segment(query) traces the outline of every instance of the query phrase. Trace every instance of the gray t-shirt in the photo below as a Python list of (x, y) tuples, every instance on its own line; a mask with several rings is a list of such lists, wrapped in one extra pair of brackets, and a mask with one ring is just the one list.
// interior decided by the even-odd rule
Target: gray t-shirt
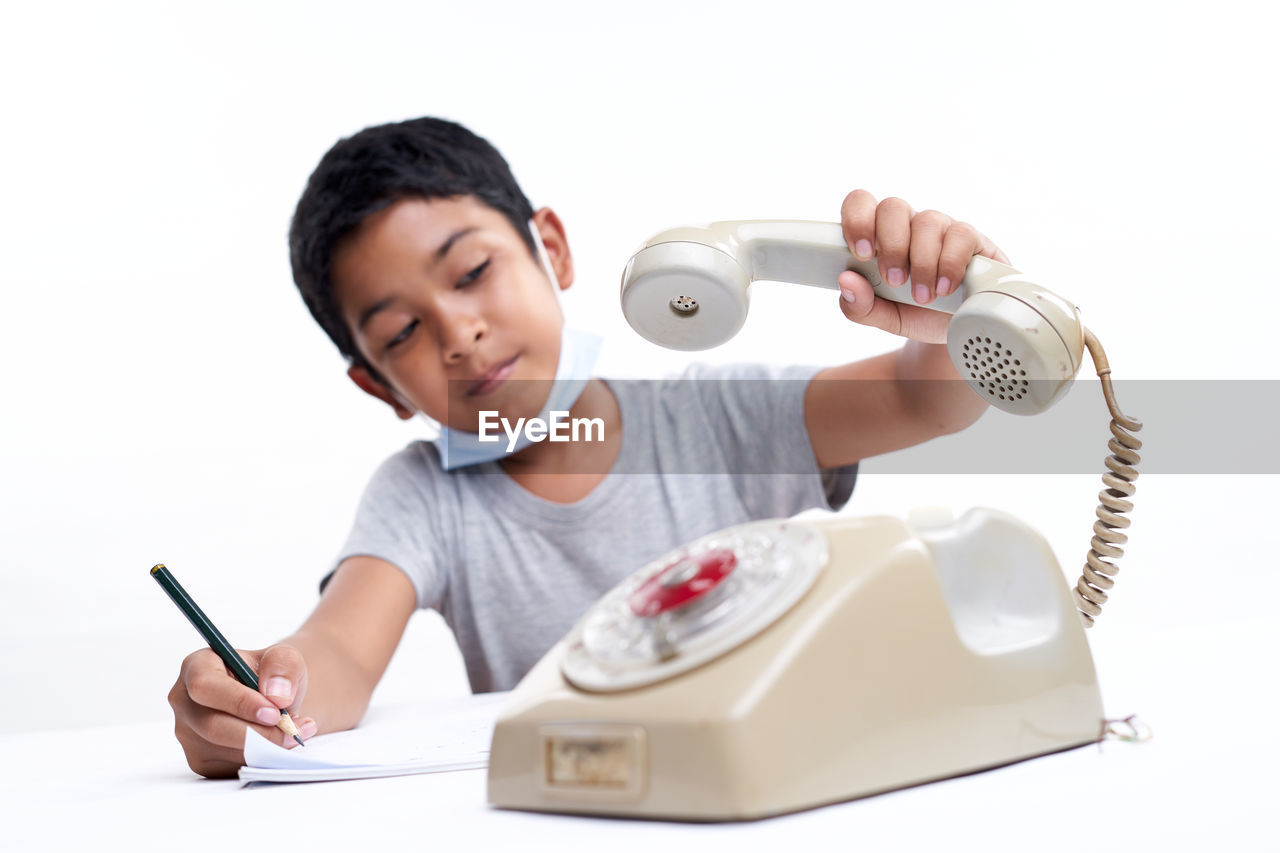
[(458, 639), (473, 692), (510, 689), (599, 597), (645, 563), (693, 539), (727, 526), (763, 518), (786, 517), (812, 507), (840, 508), (851, 494), (857, 465), (819, 473), (803, 418), (803, 394), (817, 367), (692, 367), (676, 380), (605, 381), (617, 399), (623, 428), (619, 456), (608, 476), (587, 496), (571, 505), (552, 502), (529, 493), (493, 462), (445, 472), (433, 444), (415, 441), (382, 463), (365, 490), (352, 531), (336, 562), (358, 555), (372, 555), (399, 567), (412, 581), (420, 607), (438, 609)]

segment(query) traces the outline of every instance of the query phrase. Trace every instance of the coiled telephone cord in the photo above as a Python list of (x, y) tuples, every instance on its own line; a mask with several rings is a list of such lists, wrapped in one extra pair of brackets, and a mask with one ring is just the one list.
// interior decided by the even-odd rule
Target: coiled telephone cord
[(1117, 404), (1110, 376), (1110, 368), (1100, 342), (1089, 330), (1084, 329), (1085, 342), (1096, 367), (1108, 408), (1112, 416), (1110, 427), (1113, 437), (1107, 444), (1112, 454), (1104, 461), (1108, 470), (1102, 477), (1105, 489), (1100, 491), (1093, 536), (1082, 575), (1074, 590), (1074, 597), (1086, 628), (1091, 627), (1108, 598), (1107, 592), (1114, 586), (1118, 559), (1123, 556), (1123, 547), (1128, 537), (1123, 531), (1129, 527), (1131, 519), (1123, 514), (1132, 511), (1137, 470), (1142, 442), (1132, 434), (1142, 430), (1141, 422), (1123, 414)]

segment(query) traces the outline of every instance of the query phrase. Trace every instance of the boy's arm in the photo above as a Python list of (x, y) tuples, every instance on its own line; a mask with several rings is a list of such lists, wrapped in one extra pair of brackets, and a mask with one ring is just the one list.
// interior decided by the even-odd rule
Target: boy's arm
[(319, 604), (301, 628), (285, 640), (266, 649), (240, 652), (259, 675), (260, 692), (252, 690), (233, 678), (217, 655), (207, 647), (188, 656), (168, 697), (175, 716), (175, 733), (193, 770), (207, 777), (233, 776), (243, 761), (243, 747), (246, 726), (281, 745), (292, 746), (294, 742), (273, 726), (281, 708), (288, 708), (305, 739), (318, 732), (352, 728), (361, 718), (415, 608), (417, 595), (405, 574), (387, 561), (365, 556), (345, 559), (327, 586)]
[[(343, 561), (330, 580), (317, 607), (297, 632), (281, 642), (298, 650), (306, 662), (308, 681), (305, 692), (296, 689), (291, 708), (316, 720), (320, 732), (352, 729), (365, 714), (371, 694), (380, 680), (417, 605), (416, 592), (405, 573), (388, 562), (371, 556), (354, 556)], [(288, 679), (293, 674), (286, 665), (276, 669), (270, 655), (265, 655), (260, 681), (275, 674)]]
[(839, 276), (841, 310), (850, 320), (910, 339), (899, 351), (820, 371), (809, 385), (804, 402), (805, 420), (819, 468), (832, 468), (914, 445), (968, 427), (986, 410), (987, 404), (962, 381), (951, 362), (945, 344), (949, 315), (922, 307), (957, 287), (972, 257), (979, 255), (1010, 263), (997, 246), (971, 226), (936, 211), (913, 212), (907, 202), (892, 197), (878, 203), (870, 193), (857, 189), (846, 198), (842, 210), (842, 225), (849, 250), (862, 259), (876, 256), (880, 277), (894, 287), (910, 278), (917, 305), (906, 305), (875, 297), (870, 282), (850, 270)]

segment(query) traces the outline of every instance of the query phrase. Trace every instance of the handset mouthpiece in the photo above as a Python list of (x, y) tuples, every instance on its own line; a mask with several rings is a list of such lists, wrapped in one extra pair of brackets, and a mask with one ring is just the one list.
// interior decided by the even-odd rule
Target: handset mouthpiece
[(708, 349), (728, 341), (740, 330), (747, 316), (750, 275), (732, 255), (706, 243), (680, 240), (655, 243), (645, 246), (632, 257), (623, 271), (621, 297), (624, 314), (632, 327), (647, 340), (668, 348), (686, 351)]

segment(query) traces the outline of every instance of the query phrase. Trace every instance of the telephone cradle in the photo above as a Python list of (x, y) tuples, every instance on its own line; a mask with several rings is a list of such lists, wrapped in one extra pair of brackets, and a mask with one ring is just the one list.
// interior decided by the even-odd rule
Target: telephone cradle
[(954, 520), (925, 512), (906, 520), (878, 517), (754, 522), (711, 534), (643, 567), (602, 598), (517, 686), (495, 726), (488, 775), (488, 799), (497, 806), (519, 809), (702, 821), (750, 819), (786, 813), (987, 769), (1099, 741), (1104, 716), (1093, 661), (1072, 593), (1047, 542), (1027, 525), (997, 510), (977, 508)]

